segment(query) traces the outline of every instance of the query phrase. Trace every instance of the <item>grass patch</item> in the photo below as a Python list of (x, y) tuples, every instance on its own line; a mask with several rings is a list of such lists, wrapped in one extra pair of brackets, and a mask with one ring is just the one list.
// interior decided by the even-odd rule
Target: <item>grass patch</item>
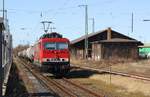
[(141, 92), (128, 92), (124, 87), (118, 86), (111, 84), (107, 84), (107, 83), (103, 81), (100, 81), (89, 79), (88, 80), (86, 79), (81, 78), (76, 81), (79, 81), (83, 86), (84, 84), (84, 86), (89, 88), (95, 92), (106, 96), (107, 97), (150, 97), (150, 96), (146, 96)]

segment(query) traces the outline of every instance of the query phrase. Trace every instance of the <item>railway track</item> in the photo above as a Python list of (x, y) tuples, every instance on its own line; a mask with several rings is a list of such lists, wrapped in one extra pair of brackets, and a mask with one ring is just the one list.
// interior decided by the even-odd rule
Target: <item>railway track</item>
[(21, 63), (25, 66), (24, 67), (28, 69), (28, 71), (32, 73), (41, 83), (42, 84), (48, 88), (49, 90), (54, 92), (60, 96), (58, 97), (104, 97), (106, 96), (102, 95), (96, 93), (91, 90), (88, 89), (84, 87), (79, 84), (77, 84), (74, 82), (68, 79), (63, 77), (64, 78), (60, 79), (51, 78), (48, 76), (46, 76), (41, 73), (37, 70), (33, 69), (34, 68), (33, 65), (25, 63), (25, 61)]
[[(25, 71), (27, 72), (28, 71), (29, 72), (34, 76), (41, 85), (53, 94), (53, 96), (59, 97), (52, 88), (49, 88), (48, 84), (45, 80), (41, 80), (44, 78), (41, 78), (41, 76), (37, 74), (36, 73), (35, 71), (31, 69), (26, 65), (25, 66), (26, 62), (25, 64), (22, 60), (18, 59), (17, 60), (20, 64), (24, 66), (24, 68), (28, 69)], [(29, 94), (29, 97), (31, 97), (35, 95)], [(37, 92), (35, 91), (34, 89), (35, 93)], [(34, 86), (34, 85), (33, 84), (33, 86)]]
[(96, 71), (101, 73), (102, 72), (111, 74), (123, 76), (137, 79), (148, 81), (150, 81), (150, 78), (149, 77), (145, 77), (140, 75), (134, 74), (125, 73), (116, 71), (112, 71), (100, 69), (97, 69), (86, 67), (74, 66), (74, 64), (72, 68), (77, 68), (91, 70)]
[(96, 97), (104, 97), (106, 96), (99, 95), (88, 89), (81, 86), (82, 85), (76, 84), (73, 82), (65, 78), (63, 78), (63, 80), (70, 84), (75, 86), (91, 94), (95, 96)]
[[(39, 82), (50, 91), (53, 91), (57, 96), (58, 97), (64, 96), (65, 97), (65, 96), (68, 97), (78, 97), (68, 91), (66, 91), (66, 90), (63, 86), (56, 83), (55, 81), (51, 80), (39, 72), (38, 71), (38, 70), (33, 69), (33, 67), (30, 64), (26, 65), (28, 63), (22, 62), (21, 62), (22, 60), (19, 61), (22, 63), (22, 66), (23, 64), (25, 68), (27, 68), (30, 73), (32, 73)], [(32, 67), (32, 69), (30, 68)]]

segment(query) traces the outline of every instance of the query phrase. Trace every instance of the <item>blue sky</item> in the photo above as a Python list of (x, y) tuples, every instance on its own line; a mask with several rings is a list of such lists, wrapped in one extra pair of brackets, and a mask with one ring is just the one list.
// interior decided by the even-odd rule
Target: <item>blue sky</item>
[[(5, 7), (8, 11), (8, 17), (10, 26), (10, 30), (13, 36), (13, 45), (16, 46), (19, 44), (25, 44), (29, 43), (32, 44), (44, 33), (43, 30), (43, 26), (40, 22), (44, 20), (53, 21), (51, 22), (55, 23), (50, 26), (57, 28), (54, 31), (61, 33), (63, 36), (72, 40), (84, 35), (84, 31), (85, 25), (84, 20), (84, 8), (82, 7), (78, 7), (78, 5), (87, 4), (88, 6), (88, 17), (91, 18), (95, 17), (95, 31), (103, 30), (107, 28), (107, 27), (111, 27), (112, 29), (124, 34), (128, 35), (134, 38), (143, 42), (150, 42), (150, 32), (148, 28), (150, 27), (150, 22), (143, 22), (143, 19), (150, 19), (150, 0), (5, 0)], [(131, 32), (131, 15), (132, 11), (134, 15), (134, 30), (135, 31)], [(93, 32), (92, 31), (91, 24), (92, 23), (89, 19), (89, 33)], [(0, 9), (2, 9), (2, 0), (0, 2)], [(42, 16), (41, 18), (41, 14), (42, 12)]]

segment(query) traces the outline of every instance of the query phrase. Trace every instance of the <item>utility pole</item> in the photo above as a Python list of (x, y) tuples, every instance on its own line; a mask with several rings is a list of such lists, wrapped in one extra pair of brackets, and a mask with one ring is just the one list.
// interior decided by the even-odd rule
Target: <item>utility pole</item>
[(51, 30), (57, 29), (54, 27), (50, 27), (51, 31), (52, 33), (53, 31)]
[(3, 20), (5, 16), (5, 6), (4, 6), (5, 4), (4, 0), (3, 1)]
[(92, 31), (94, 34), (95, 30), (95, 22), (94, 18), (89, 18), (89, 20), (92, 20)]
[[(44, 28), (44, 32), (47, 33), (49, 29), (50, 25), (52, 22), (50, 21), (43, 21), (40, 23), (42, 23)], [(46, 26), (47, 24), (47, 28)]]
[(109, 61), (109, 66), (110, 78), (110, 83), (111, 85), (112, 77), (112, 73), (111, 75), (112, 71), (112, 68), (110, 63)]
[(7, 19), (7, 10), (3, 9), (1, 10), (0, 11), (1, 13), (2, 11), (2, 17), (6, 19)]
[(133, 14), (132, 12), (132, 17), (131, 28), (132, 33), (133, 31), (133, 24), (134, 20), (133, 17), (134, 19)]
[(84, 58), (87, 59), (88, 57), (88, 5), (79, 5), (79, 7), (85, 7), (85, 49)]

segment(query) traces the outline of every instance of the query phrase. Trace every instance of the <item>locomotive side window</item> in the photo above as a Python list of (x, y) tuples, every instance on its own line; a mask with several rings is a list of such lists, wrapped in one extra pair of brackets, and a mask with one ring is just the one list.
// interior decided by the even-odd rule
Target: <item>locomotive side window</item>
[(44, 48), (50, 50), (55, 50), (56, 48), (56, 43), (52, 42), (49, 42), (44, 44)]
[(60, 42), (62, 43), (57, 43), (57, 49), (61, 50), (62, 49), (68, 49), (68, 44), (64, 42)]

